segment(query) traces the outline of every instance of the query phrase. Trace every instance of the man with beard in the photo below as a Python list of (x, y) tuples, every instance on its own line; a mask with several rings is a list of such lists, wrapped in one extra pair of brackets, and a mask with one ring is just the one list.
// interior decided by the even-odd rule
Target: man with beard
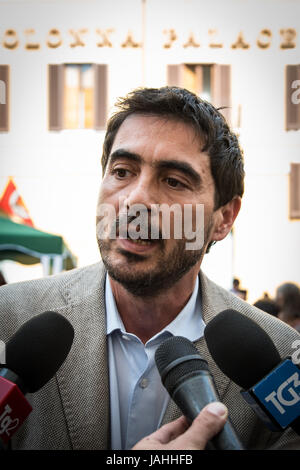
[[(209, 354), (203, 335), (205, 324), (221, 311), (232, 308), (253, 319), (268, 332), (282, 356), (291, 355), (292, 342), (298, 337), (294, 331), (211, 282), (200, 270), (202, 259), (213, 243), (223, 240), (231, 229), (240, 209), (244, 186), (243, 157), (236, 137), (231, 131), (221, 114), (211, 105), (186, 90), (174, 87), (166, 87), (158, 89), (138, 89), (119, 101), (117, 111), (109, 121), (104, 143), (102, 159), (103, 175), (97, 211), (97, 237), (102, 259), (101, 263), (48, 278), (6, 287), (1, 291), (1, 338), (6, 339), (31, 315), (50, 309), (67, 316), (75, 328), (75, 340), (66, 361), (53, 379), (31, 399), (34, 411), (14, 439), (15, 448), (62, 449), (129, 449), (137, 445), (138, 449), (157, 443), (167, 423), (168, 439), (163, 441), (163, 445), (181, 448), (182, 442), (171, 443), (170, 436), (175, 436), (171, 422), (181, 414), (164, 389), (154, 362), (155, 351), (164, 340), (174, 335), (184, 336), (194, 343), (207, 361), (221, 399), (228, 409), (231, 420), (245, 447), (250, 449), (299, 448), (299, 438), (291, 429), (277, 435), (265, 428), (240, 396), (239, 388), (220, 371)], [(162, 215), (154, 223), (151, 214), (152, 207), (174, 207), (181, 209), (169, 219), (173, 228), (167, 238)], [(140, 225), (148, 224), (143, 236), (137, 236), (136, 217), (127, 216), (134, 206), (141, 207), (144, 217)], [(195, 249), (188, 249), (189, 234), (201, 232), (203, 244), (196, 243)], [(108, 217), (103, 231), (103, 208), (110, 208), (115, 217)], [(189, 221), (184, 218), (178, 223), (178, 213), (184, 215), (187, 205), (191, 209)], [(190, 225), (180, 238), (175, 237), (175, 228)], [(205, 208), (201, 223), (197, 218), (198, 206)], [(158, 430), (153, 439), (142, 439)], [(153, 227), (159, 236), (151, 237)], [(184, 428), (178, 433), (184, 437)]]

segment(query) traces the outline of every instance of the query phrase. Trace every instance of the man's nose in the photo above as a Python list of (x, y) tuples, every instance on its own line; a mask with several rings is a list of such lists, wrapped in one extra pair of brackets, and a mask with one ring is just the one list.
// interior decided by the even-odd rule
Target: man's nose
[(128, 188), (129, 192), (126, 196), (124, 203), (128, 208), (136, 204), (140, 204), (144, 205), (147, 209), (151, 209), (151, 204), (158, 204), (158, 189), (153, 178), (149, 175), (141, 175), (130, 188)]

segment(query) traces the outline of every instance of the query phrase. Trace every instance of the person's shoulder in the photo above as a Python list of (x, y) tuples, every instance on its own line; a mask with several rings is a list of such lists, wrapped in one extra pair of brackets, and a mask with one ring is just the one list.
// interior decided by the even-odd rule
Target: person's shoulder
[(0, 301), (5, 298), (7, 300), (16, 295), (22, 294), (23, 296), (32, 295), (32, 293), (45, 292), (55, 292), (55, 296), (57, 295), (57, 291), (71, 285), (83, 283), (83, 284), (92, 285), (93, 283), (99, 276), (103, 270), (103, 265), (99, 262), (94, 264), (74, 269), (54, 275), (51, 275), (41, 278), (6, 284), (0, 288)]
[(272, 315), (265, 312), (236, 296), (222, 287), (216, 284), (201, 273), (201, 282), (203, 283), (206, 290), (206, 296), (209, 296), (215, 300), (211, 301), (216, 305), (216, 314), (217, 314), (226, 309), (233, 309), (253, 320), (262, 328), (266, 331), (274, 343), (282, 357), (292, 355), (295, 350), (295, 340), (300, 340), (300, 335), (296, 330)]
[(87, 266), (82, 267), (47, 277), (19, 282), (5, 285), (0, 288), (0, 332), (2, 336), (8, 336), (26, 321), (34, 315), (48, 310), (58, 311), (66, 306), (69, 302), (76, 302), (77, 299), (82, 299), (98, 288), (101, 280), (105, 275), (105, 273), (102, 262)]

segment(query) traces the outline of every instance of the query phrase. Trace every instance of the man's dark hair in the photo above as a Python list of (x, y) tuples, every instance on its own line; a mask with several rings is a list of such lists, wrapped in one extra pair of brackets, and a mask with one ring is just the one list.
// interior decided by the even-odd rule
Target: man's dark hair
[(203, 100), (188, 90), (177, 87), (163, 87), (158, 89), (152, 88), (141, 88), (133, 91), (124, 98), (120, 98), (116, 104), (117, 110), (108, 122), (107, 130), (103, 146), (102, 167), (104, 173), (116, 133), (126, 118), (133, 114), (160, 116), (182, 121), (193, 126), (200, 139), (202, 146), (201, 150), (209, 155), (212, 175), (215, 183), (215, 210), (233, 199), (237, 195), (242, 197), (244, 190), (244, 173), (243, 156), (236, 136), (230, 129), (221, 113), (211, 104)]

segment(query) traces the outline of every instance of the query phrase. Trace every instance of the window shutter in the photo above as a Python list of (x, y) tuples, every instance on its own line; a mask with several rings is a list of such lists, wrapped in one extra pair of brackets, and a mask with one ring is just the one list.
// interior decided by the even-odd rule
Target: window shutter
[(230, 126), (231, 122), (231, 65), (226, 65), (214, 64), (211, 71), (212, 75), (211, 85), (212, 95), (212, 101), (213, 105), (217, 108), (226, 107), (226, 109), (219, 110), (223, 115), (227, 121)]
[(300, 79), (300, 65), (287, 65), (286, 68), (286, 130), (295, 130), (300, 129), (300, 103), (295, 103), (293, 99), (293, 94), (295, 93), (296, 89), (292, 87), (293, 82)]
[(48, 81), (49, 91), (49, 130), (53, 130), (55, 131), (63, 129), (63, 114), (64, 92), (64, 65), (52, 64), (48, 66), (48, 71), (49, 83)]
[(289, 206), (290, 212), (290, 219), (300, 219), (300, 163), (292, 163), (290, 171), (290, 183), (289, 187), (290, 193), (290, 208)]
[(107, 121), (108, 105), (108, 66), (105, 64), (94, 64), (94, 120), (94, 129), (101, 130), (105, 129)]
[(170, 86), (182, 86), (182, 65), (168, 65), (167, 68), (167, 85)]
[(0, 131), (5, 132), (9, 131), (9, 105), (10, 107), (9, 98), (9, 65), (0, 65)]

